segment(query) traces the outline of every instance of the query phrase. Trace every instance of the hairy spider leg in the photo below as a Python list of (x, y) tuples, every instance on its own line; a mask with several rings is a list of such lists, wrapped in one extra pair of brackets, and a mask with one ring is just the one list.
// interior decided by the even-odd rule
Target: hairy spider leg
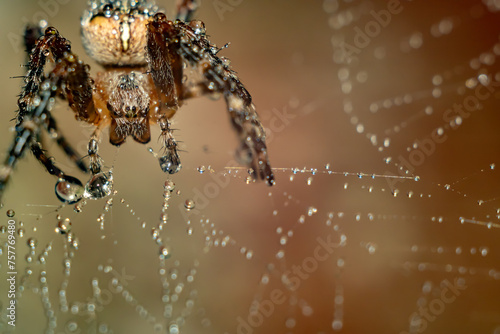
[[(99, 115), (95, 109), (92, 97), (92, 80), (89, 74), (89, 66), (80, 61), (71, 51), (70, 43), (59, 34), (55, 28), (48, 27), (43, 36), (38, 39), (31, 53), (28, 66), (29, 70), (25, 78), (26, 84), (23, 88), (18, 101), (17, 127), (33, 132), (37, 129), (39, 124), (30, 125), (27, 121), (38, 121), (38, 118), (31, 117), (33, 110), (39, 110), (47, 115), (45, 108), (37, 108), (38, 100), (41, 93), (45, 91), (50, 95), (54, 83), (57, 87), (56, 94), (64, 96), (75, 113), (77, 118), (94, 124), (99, 121)], [(58, 181), (56, 185), (56, 194), (62, 201), (73, 203), (81, 199), (83, 192), (82, 184), (79, 180), (66, 174), (60, 169), (56, 167), (53, 161), (46, 156), (41, 146), (33, 136), (27, 136), (26, 144), (30, 146), (34, 155), (44, 166), (47, 172), (58, 177)], [(43, 83), (47, 83), (47, 88), (41, 87), (44, 76), (44, 70), (47, 60), (51, 55), (56, 65)], [(65, 152), (74, 160), (80, 158), (72, 155), (73, 150), (61, 135), (58, 142)], [(59, 135), (55, 122), (50, 123), (50, 115), (47, 122), (44, 126), (53, 134)]]
[(181, 167), (180, 159), (178, 155), (177, 142), (174, 138), (172, 129), (168, 120), (175, 112), (179, 106), (179, 98), (182, 94), (182, 59), (176, 51), (176, 46), (172, 43), (168, 42), (172, 36), (173, 30), (172, 22), (167, 20), (165, 14), (159, 12), (148, 25), (147, 42), (147, 55), (149, 62), (149, 68), (148, 72), (153, 80), (159, 100), (159, 107), (157, 123), (159, 124), (161, 131), (161, 136), (165, 152), (163, 156), (159, 158), (160, 165), (163, 171), (172, 174), (176, 173)]
[[(234, 72), (230, 68), (228, 62), (221, 59), (217, 56), (218, 49), (209, 42), (205, 36), (204, 26), (198, 21), (192, 21), (188, 24), (178, 21), (174, 23), (157, 14), (154, 21), (161, 21), (162, 28), (158, 33), (163, 34), (166, 45), (172, 45), (179, 50), (178, 54), (194, 68), (198, 67), (201, 69), (204, 80), (197, 85), (191, 86), (181, 84), (179, 100), (181, 100), (209, 93), (222, 93), (225, 99), (233, 127), (239, 135), (241, 145), (239, 151), (240, 158), (252, 168), (251, 174), (255, 178), (265, 180), (269, 186), (275, 184), (274, 177), (268, 157), (265, 139), (265, 132), (252, 102), (251, 96)], [(153, 34), (152, 29), (148, 29), (148, 38)]]
[(55, 139), (57, 144), (64, 152), (73, 163), (83, 172), (87, 173), (89, 170), (83, 161), (82, 157), (72, 146), (66, 139), (58, 127), (56, 121), (48, 110), (44, 112), (46, 115), (45, 128), (49, 134), (50, 138)]
[(198, 4), (196, 0), (178, 0), (177, 9), (177, 14), (176, 19), (181, 21), (188, 22), (191, 20), (194, 13), (197, 9), (198, 8)]
[[(74, 162), (77, 167), (84, 172), (88, 172), (87, 166), (83, 163), (82, 158), (66, 139), (57, 125), (57, 122), (51, 114), (49, 104), (45, 102), (44, 109), (37, 108), (36, 117), (39, 117), (44, 120), (43, 124), (51, 139), (54, 139), (58, 145), (64, 152), (70, 160)], [(38, 39), (43, 36), (41, 23), (37, 24), (30, 24), (26, 26), (24, 36), (24, 41), (29, 62), (29, 57), (36, 44)], [(42, 83), (42, 87), (45, 86), (47, 90), (51, 91), (50, 97), (54, 98), (57, 92), (50, 89), (58, 83), (53, 81), (54, 77), (52, 80), (48, 79)], [(44, 91), (43, 87), (40, 92)], [(37, 137), (35, 140), (40, 141)]]
[[(33, 142), (39, 135), (39, 128), (29, 114), (22, 123), (17, 126), (16, 125), (14, 139), (3, 165), (0, 170), (0, 200), (16, 164), (23, 155), (27, 148), (29, 148)], [(40, 103), (33, 114), (37, 119), (44, 111), (51, 96), (50, 92), (45, 91), (41, 95), (41, 99)]]
[[(54, 166), (52, 161), (46, 157), (38, 141), (41, 141), (41, 133), (40, 129), (44, 128), (68, 156), (82, 171), (87, 172), (87, 167), (83, 164), (82, 159), (71, 146), (67, 141), (58, 128), (55, 120), (51, 115), (50, 111), (53, 100), (57, 94), (57, 91), (52, 89), (57, 79), (53, 77), (49, 79), (46, 78), (42, 71), (35, 70), (30, 56), (32, 50), (34, 50), (38, 40), (42, 37), (42, 29), (40, 25), (28, 25), (25, 30), (24, 41), (27, 53), (30, 70), (28, 74), (24, 77), (26, 85), (24, 86), (19, 99), (18, 104), (20, 108), (18, 112), (14, 139), (3, 165), (0, 170), (0, 199), (18, 160), (23, 156), (25, 151), (30, 148), (37, 159), (41, 161), (49, 173), (65, 179), (69, 180), (69, 183), (81, 184), (81, 182), (70, 176), (65, 175), (61, 170)], [(45, 59), (40, 59), (39, 65), (45, 64)]]

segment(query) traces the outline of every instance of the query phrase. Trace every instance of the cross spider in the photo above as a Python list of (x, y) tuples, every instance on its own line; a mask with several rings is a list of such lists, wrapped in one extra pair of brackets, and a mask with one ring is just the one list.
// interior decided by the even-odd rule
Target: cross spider
[[(241, 145), (238, 151), (250, 168), (254, 178), (266, 180), (269, 186), (274, 184), (274, 178), (267, 155), (264, 130), (256, 112), (250, 95), (231, 68), (227, 60), (216, 56), (220, 50), (207, 39), (204, 23), (191, 18), (197, 6), (195, 0), (179, 0), (177, 19), (171, 22), (151, 0), (91, 0), (81, 19), (81, 33), (85, 51), (104, 68), (93, 80), (90, 76), (90, 68), (71, 51), (70, 42), (61, 36), (55, 28), (49, 27), (42, 33), (42, 27), (27, 27), (25, 35), (25, 42), (29, 55), (28, 72), (24, 78), (25, 84), (19, 97), (15, 138), (0, 174), (0, 196), (17, 161), (28, 147), (49, 173), (58, 178), (55, 189), (57, 197), (65, 203), (76, 203), (82, 198), (100, 198), (111, 194), (112, 180), (111, 172), (102, 172), (103, 162), (98, 153), (101, 130), (109, 126), (109, 141), (116, 146), (123, 144), (128, 136), (143, 144), (150, 141), (150, 123), (159, 124), (164, 152), (158, 159), (162, 170), (171, 174), (179, 172), (181, 165), (177, 150), (178, 145), (172, 134), (170, 119), (186, 99), (207, 94), (219, 94), (224, 96), (232, 123), (240, 138)], [(66, 100), (78, 119), (96, 126), (88, 144), (89, 168), (84, 164), (81, 158), (62, 135), (50, 111), (56, 98)], [(90, 171), (92, 175), (84, 187), (81, 181), (63, 172), (46, 153), (39, 142), (43, 128), (82, 171)], [(45, 68), (48, 60), (54, 61), (53, 67), (48, 73)], [(186, 80), (186, 75), (198, 74), (195, 79)]]

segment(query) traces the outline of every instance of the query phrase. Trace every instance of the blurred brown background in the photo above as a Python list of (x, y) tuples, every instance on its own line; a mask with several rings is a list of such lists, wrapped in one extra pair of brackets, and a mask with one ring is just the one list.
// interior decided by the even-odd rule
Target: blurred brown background
[[(107, 166), (113, 169), (117, 194), (109, 211), (104, 211), (105, 200), (89, 202), (79, 214), (70, 206), (60, 208), (53, 191), (55, 180), (29, 155), (20, 162), (4, 198), (4, 209), (15, 209), (17, 221), (23, 221), (26, 234), (18, 239), (18, 278), (24, 276), (29, 237), (37, 238), (36, 257), (18, 304), (16, 333), (50, 333), (50, 313), (41, 303), (39, 276), (46, 269), (48, 296), (56, 318), (54, 333), (134, 333), (175, 332), (174, 322), (180, 325), (180, 332), (226, 333), (500, 333), (499, 200), (499, 144), (500, 70), (499, 5), (494, 1), (441, 1), (431, 4), (418, 1), (402, 1), (388, 17), (380, 13), (396, 2), (368, 1), (204, 1), (196, 16), (204, 21), (211, 41), (221, 46), (230, 41), (232, 46), (222, 51), (251, 93), (265, 127), (271, 130), (268, 137), (270, 158), (277, 175), (277, 185), (271, 189), (260, 183), (246, 185), (245, 169), (223, 175), (237, 145), (222, 100), (199, 99), (191, 101), (175, 116), (176, 138), (183, 141), (182, 171), (171, 179), (177, 184), (167, 208), (168, 220), (160, 234), (172, 253), (162, 277), (158, 259), (159, 248), (151, 238), (151, 228), (161, 223), (165, 176), (145, 146), (130, 141), (117, 151), (104, 135), (100, 149)], [(72, 42), (73, 50), (97, 72), (99, 68), (84, 53), (79, 40), (79, 20), (85, 1), (17, 1), (0, 4), (2, 93), (4, 110), (0, 115), (2, 149), (5, 153), (13, 137), (10, 131), (21, 80), (9, 78), (23, 74), (24, 57), (19, 38), (25, 22), (42, 13)], [(59, 292), (63, 281), (64, 238), (54, 232), (59, 216), (70, 219), (81, 245), (73, 257), (67, 295), (70, 311), (61, 310)], [(84, 154), (91, 128), (75, 121), (71, 112), (63, 104), (53, 112), (70, 141)], [(454, 130), (445, 116), (446, 110), (477, 97), (476, 88), (483, 83), (480, 93), (491, 92)], [(92, 279), (97, 279), (104, 297), (94, 315), (84, 310), (93, 299)], [(346, 241), (323, 260), (316, 250), (321, 240)], [(48, 147), (60, 166), (85, 180), (50, 141)], [(402, 159), (414, 164), (407, 178), (394, 179)], [(274, 289), (283, 292), (284, 303), (266, 309)], [(122, 270), (130, 277), (123, 291), (112, 284)], [(53, 246), (44, 265), (35, 260), (49, 242)], [(348, 62), (341, 50), (348, 44), (358, 48)], [(184, 208), (185, 200), (195, 200), (195, 208), (188, 213)], [(258, 313), (249, 310), (254, 300), (262, 302)], [(215, 172), (198, 173), (201, 166), (211, 166)], [(105, 273), (101, 266), (111, 265), (115, 271)], [(173, 13), (172, 2), (160, 3)], [(358, 36), (367, 27), (370, 36)], [(447, 284), (459, 286), (461, 290), (451, 290)], [(6, 295), (0, 297), (5, 312)], [(4, 247), (1, 271), (6, 263)], [(158, 142), (147, 145), (159, 150)], [(371, 11), (384, 23), (382, 28)], [(0, 331), (9, 332), (5, 323)]]

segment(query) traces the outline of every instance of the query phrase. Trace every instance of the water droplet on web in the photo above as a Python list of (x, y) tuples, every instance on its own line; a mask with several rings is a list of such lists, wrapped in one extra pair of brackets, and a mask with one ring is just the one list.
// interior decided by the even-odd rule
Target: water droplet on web
[(65, 203), (69, 204), (73, 204), (77, 202), (82, 198), (84, 193), (84, 189), (82, 183), (76, 178), (69, 176), (64, 176), (58, 180), (55, 186), (55, 193), (59, 200)]
[(336, 331), (338, 331), (342, 329), (343, 325), (342, 321), (337, 319), (332, 322), (332, 329)]
[(187, 211), (189, 211), (195, 208), (195, 202), (193, 200), (189, 199), (187, 199), (184, 204), (185, 207)]
[(284, 258), (285, 254), (285, 251), (282, 249), (278, 251), (275, 256), (276, 256), (277, 259), (281, 259)]
[(15, 216), (15, 211), (11, 209), (8, 209), (6, 213), (7, 217), (10, 217), (11, 218)]
[(84, 196), (91, 199), (99, 199), (110, 195), (112, 192), (113, 182), (112, 173), (111, 171), (107, 173), (103, 172), (93, 175), (91, 179), (87, 183), (85, 187), (85, 191)]
[(175, 188), (175, 183), (171, 180), (167, 180), (166, 182), (165, 180), (164, 189), (165, 191), (169, 191), (172, 192)]
[(295, 319), (290, 317), (291, 318), (287, 318), (285, 322), (285, 326), (288, 328), (294, 328), (296, 324), (296, 320)]
[(311, 185), (313, 180), (313, 177), (309, 177), (307, 180), (307, 185)]
[(69, 321), (66, 325), (66, 330), (67, 328), (68, 333), (76, 333), (76, 332), (78, 329), (78, 324), (74, 321)]
[(19, 228), (17, 231), (18, 235), (21, 237), (23, 237), (25, 233), (25, 230), (23, 228)]
[(308, 210), (308, 216), (311, 216), (315, 214), (316, 212), (317, 214), (317, 208), (313, 207), (309, 207)]
[(30, 238), (27, 240), (27, 244), (30, 248), (34, 249), (35, 248), (37, 244), (37, 240), (34, 238)]
[(55, 231), (61, 234), (66, 234), (70, 232), (71, 230), (71, 223), (69, 219), (65, 219), (64, 221), (59, 221), (57, 226)]
[(171, 154), (171, 153), (167, 151), (165, 155), (159, 158), (158, 158), (162, 171), (169, 174), (174, 174), (178, 172), (181, 168), (182, 166), (180, 162), (180, 160), (176, 154)]
[(247, 250), (245, 254), (246, 259), (250, 260), (251, 258), (252, 260), (253, 255), (253, 251), (251, 250)]
[(163, 259), (169, 259), (167, 258), (171, 257), (171, 252), (169, 248), (165, 246), (161, 246), (163, 247), (160, 247), (160, 258)]
[(202, 174), (206, 171), (206, 167), (204, 166), (199, 166), (197, 169), (200, 174)]

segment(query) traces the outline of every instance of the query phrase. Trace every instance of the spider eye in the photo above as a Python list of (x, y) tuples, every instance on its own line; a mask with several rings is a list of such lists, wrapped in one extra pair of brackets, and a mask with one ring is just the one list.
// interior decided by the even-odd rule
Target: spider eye
[(107, 108), (110, 112), (111, 113), (115, 116), (119, 116), (119, 114), (112, 106), (108, 101), (107, 106)]

